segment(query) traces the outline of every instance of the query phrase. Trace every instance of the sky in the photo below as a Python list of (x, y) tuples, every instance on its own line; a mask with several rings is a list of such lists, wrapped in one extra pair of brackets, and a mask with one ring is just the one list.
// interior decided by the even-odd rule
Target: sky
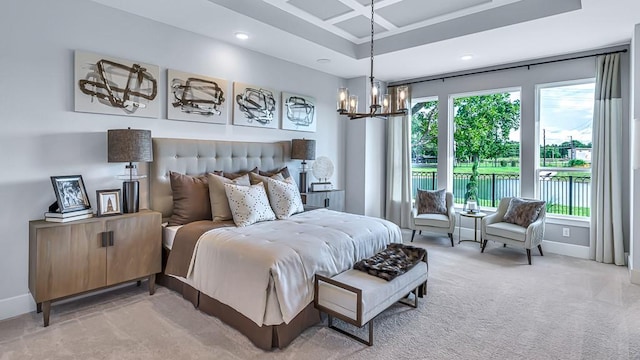
[[(572, 138), (586, 144), (592, 142), (592, 124), (594, 100), (594, 93), (595, 83), (591, 83), (540, 88), (540, 139), (542, 143), (543, 129), (545, 130), (546, 144), (560, 144), (564, 142), (569, 142)], [(520, 141), (520, 130), (510, 133), (510, 139), (514, 141)], [(510, 96), (512, 100), (520, 98), (520, 92), (512, 92)]]

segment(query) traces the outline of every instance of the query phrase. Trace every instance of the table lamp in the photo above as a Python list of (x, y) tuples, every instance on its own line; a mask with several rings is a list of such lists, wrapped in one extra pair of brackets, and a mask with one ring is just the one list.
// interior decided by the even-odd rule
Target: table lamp
[(151, 131), (127, 128), (129, 129), (124, 129), (108, 130), (108, 162), (128, 162), (125, 168), (129, 171), (128, 180), (123, 181), (123, 213), (135, 213), (139, 211), (139, 185), (136, 165), (133, 162), (149, 162), (153, 160)]
[(307, 192), (307, 166), (306, 160), (315, 160), (315, 140), (305, 139), (292, 139), (291, 159), (296, 159), (303, 160), (301, 164), (301, 169), (299, 175), (299, 190), (302, 194)]

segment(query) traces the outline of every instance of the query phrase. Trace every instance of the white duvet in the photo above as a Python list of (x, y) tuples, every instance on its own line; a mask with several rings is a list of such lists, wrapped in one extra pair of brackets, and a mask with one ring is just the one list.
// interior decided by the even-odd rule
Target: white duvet
[(275, 325), (283, 322), (288, 323), (313, 300), (313, 274), (332, 276), (351, 268), (355, 262), (379, 252), (392, 242), (402, 242), (401, 232), (398, 226), (386, 220), (322, 209), (299, 214), (285, 220), (268, 221), (241, 228), (227, 227), (212, 230), (202, 235), (195, 248), (188, 276), (201, 292), (230, 306), (259, 325)]

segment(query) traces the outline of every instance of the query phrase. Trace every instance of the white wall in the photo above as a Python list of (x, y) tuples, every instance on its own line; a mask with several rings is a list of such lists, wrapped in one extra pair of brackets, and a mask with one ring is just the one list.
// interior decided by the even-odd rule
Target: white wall
[[(595, 57), (589, 57), (584, 59), (560, 62), (523, 68), (441, 80), (412, 84), (412, 98), (437, 97), (439, 101), (439, 138), (438, 183), (452, 186), (451, 173), (447, 167), (447, 160), (452, 161), (452, 145), (448, 145), (447, 139), (450, 135), (452, 120), (448, 111), (449, 95), (500, 89), (521, 89), (521, 146), (522, 196), (533, 197), (536, 178), (534, 170), (536, 154), (529, 149), (537, 149), (538, 133), (535, 121), (535, 85), (540, 84), (595, 77)], [(589, 235), (588, 222), (567, 222), (559, 224), (549, 219), (546, 226), (545, 239), (569, 244), (585, 246), (589, 246)], [(624, 53), (621, 58), (624, 118), (623, 133), (629, 134), (630, 125), (628, 108), (629, 100), (629, 53)], [(629, 250), (630, 218), (626, 217), (623, 221), (623, 230), (625, 241), (625, 249)], [(623, 163), (630, 163), (629, 153), (630, 145), (629, 138), (623, 138), (624, 155)], [(623, 175), (623, 188), (630, 190), (628, 166)], [(626, 196), (623, 200), (623, 213), (630, 213), (630, 199)], [(571, 237), (562, 237), (562, 227), (570, 227)], [(473, 222), (463, 221), (462, 227), (473, 227)]]
[(633, 128), (630, 132), (632, 139), (631, 153), (632, 153), (632, 189), (631, 193), (633, 198), (630, 216), (632, 220), (631, 225), (632, 236), (631, 241), (629, 261), (629, 266), (631, 274), (631, 283), (640, 284), (640, 24), (635, 26), (631, 48), (631, 80), (632, 84), (631, 95), (631, 112), (633, 115)]
[[(348, 121), (346, 116), (342, 116), (343, 120), (348, 122), (346, 126), (346, 148), (347, 152), (346, 165), (346, 199), (345, 203), (347, 212), (383, 218), (385, 210), (386, 176), (386, 145), (387, 121), (379, 118), (365, 118)], [(364, 76), (348, 80), (349, 95), (357, 95), (359, 100), (358, 110), (363, 113), (369, 109), (370, 79)], [(385, 83), (380, 90), (385, 93)]]
[[(0, 179), (0, 234), (0, 319), (27, 311), (33, 305), (28, 290), (28, 220), (42, 218), (49, 204), (55, 200), (49, 177), (55, 175), (82, 174), (91, 202), (95, 204), (95, 190), (121, 187), (121, 182), (114, 177), (124, 171), (124, 164), (107, 164), (106, 159), (106, 130), (127, 127), (149, 129), (155, 137), (169, 137), (253, 141), (279, 141), (305, 137), (317, 140), (317, 156), (324, 155), (333, 160), (336, 170), (332, 180), (337, 188), (343, 188), (345, 180), (345, 121), (337, 117), (335, 110), (335, 90), (344, 83), (343, 79), (132, 15), (85, 0), (23, 0), (0, 2), (0, 80), (0, 151), (2, 155)], [(166, 72), (169, 68), (226, 79), (230, 82), (239, 81), (314, 96), (318, 103), (318, 130), (313, 133), (173, 121), (166, 120)], [(158, 119), (78, 113), (73, 111), (73, 53), (77, 49), (160, 65), (159, 94), (163, 111)], [(292, 161), (290, 165), (297, 171), (300, 161)]]

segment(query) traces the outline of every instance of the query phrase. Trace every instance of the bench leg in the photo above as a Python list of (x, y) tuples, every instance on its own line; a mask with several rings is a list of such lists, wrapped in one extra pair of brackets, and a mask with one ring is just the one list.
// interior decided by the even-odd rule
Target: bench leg
[(333, 325), (333, 316), (330, 314), (328, 314), (328, 328), (338, 332), (351, 338), (366, 345), (371, 346), (373, 345), (373, 318), (367, 323), (369, 332), (368, 340), (363, 339), (355, 335), (337, 327)]
[(412, 243), (414, 241), (414, 237), (415, 237), (416, 230), (413, 230), (411, 240)]

